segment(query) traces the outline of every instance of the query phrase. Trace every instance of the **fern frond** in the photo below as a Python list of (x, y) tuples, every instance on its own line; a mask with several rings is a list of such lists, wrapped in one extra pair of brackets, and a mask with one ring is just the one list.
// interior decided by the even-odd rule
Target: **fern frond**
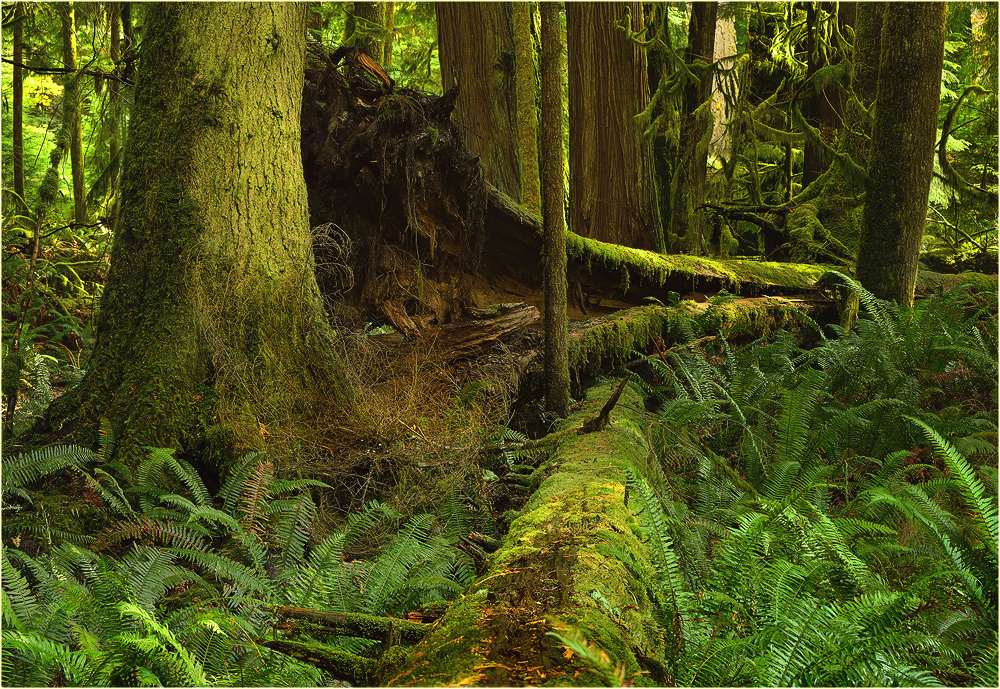
[(61, 445), (48, 447), (10, 458), (4, 458), (0, 475), (0, 485), (4, 494), (15, 489), (23, 489), (44, 476), (69, 466), (79, 466), (100, 460), (98, 456), (88, 448), (72, 445)]

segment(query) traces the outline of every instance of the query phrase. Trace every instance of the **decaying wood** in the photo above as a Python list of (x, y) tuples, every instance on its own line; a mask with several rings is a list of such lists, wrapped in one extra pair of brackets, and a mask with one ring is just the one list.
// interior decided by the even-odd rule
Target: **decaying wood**
[(395, 643), (414, 643), (420, 640), (429, 629), (427, 625), (400, 619), (373, 616), (358, 613), (346, 614), (336, 613), (304, 608), (274, 605), (268, 607), (276, 619), (302, 621), (308, 623), (310, 630), (335, 636), (349, 636), (377, 640), (389, 640)]

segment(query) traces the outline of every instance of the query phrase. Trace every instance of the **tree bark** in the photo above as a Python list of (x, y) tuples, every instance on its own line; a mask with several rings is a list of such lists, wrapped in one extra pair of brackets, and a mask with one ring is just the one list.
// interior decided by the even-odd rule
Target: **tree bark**
[(136, 89), (111, 265), (95, 324), (96, 342), (83, 382), (54, 405), (38, 430), (65, 434), (79, 428), (82, 442), (95, 440), (98, 420), (108, 418), (118, 438), (117, 455), (129, 463), (145, 455), (145, 445), (201, 450), (221, 464), (236, 449), (267, 447), (281, 462), (285, 429), (321, 409), (344, 409), (351, 398), (322, 309), (314, 272), (301, 152), (300, 115), (304, 69), (306, 3), (157, 4), (148, 6), (144, 24), (143, 67)]
[(573, 231), (583, 236), (636, 248), (662, 250), (664, 246), (655, 194), (651, 148), (635, 124), (635, 117), (644, 111), (649, 102), (646, 52), (632, 41), (616, 26), (630, 15), (632, 31), (638, 31), (644, 23), (641, 3), (572, 2), (567, 4), (567, 42), (569, 66), (570, 194), (569, 226)]
[(391, 55), (392, 42), (391, 35), (387, 30), (387, 5), (393, 4), (385, 2), (353, 2), (353, 31), (348, 42), (362, 49), (370, 56), (384, 66), (387, 66), (387, 54)]
[[(513, 36), (515, 51), (515, 73), (518, 121), (518, 155), (521, 173), (521, 199), (524, 206), (536, 213), (541, 212), (541, 200), (538, 149), (538, 109), (536, 105), (537, 86), (535, 54), (532, 26), (532, 16), (535, 4), (526, 2), (512, 3)], [(559, 131), (562, 124), (560, 119)]]
[[(61, 135), (63, 139), (62, 144), (70, 153), (74, 206), (74, 221), (84, 225), (87, 221), (86, 193), (81, 120), (79, 110), (79, 88), (78, 75), (70, 74), (65, 77), (63, 101), (62, 105), (63, 119)], [(64, 67), (76, 70), (77, 66), (77, 51), (75, 33), (75, 20), (74, 3), (70, 2), (58, 6), (62, 25), (63, 61)]]
[(933, 173), (933, 158), (936, 136), (945, 33), (946, 4), (938, 3), (891, 3), (886, 7), (881, 39), (882, 52), (879, 73), (861, 242), (858, 254), (857, 278), (874, 296), (904, 304), (912, 304), (930, 184)]
[(558, 4), (546, 2), (542, 7), (542, 145), (544, 178), (543, 201), (544, 205), (543, 220), (545, 243), (544, 253), (545, 271), (543, 288), (545, 345), (544, 369), (546, 410), (560, 419), (567, 417), (570, 400), (567, 330), (568, 326), (564, 201), (565, 197), (563, 169), (561, 62), (562, 48)]
[(486, 180), (516, 201), (521, 202), (521, 181), (518, 157), (519, 134), (517, 93), (515, 75), (515, 49), (511, 7), (508, 3), (468, 2), (443, 2), (435, 4), (437, 19), (439, 56), (443, 91), (448, 92), (457, 82), (461, 84), (453, 115), (465, 133), (464, 140), (469, 150), (480, 157)]
[(13, 58), (15, 63), (12, 74), (13, 106), (13, 123), (12, 146), (14, 177), (13, 181), (15, 193), (19, 199), (18, 204), (25, 204), (24, 192), (23, 131), (23, 74), (20, 66), (23, 62), (23, 24), (25, 19), (24, 6), (19, 2), (14, 6), (13, 47)]
[[(111, 79), (108, 83), (110, 107), (110, 114), (107, 121), (111, 129), (109, 140), (109, 157), (112, 162), (118, 157), (120, 144), (118, 120), (119, 98), (120, 84)], [(121, 9), (121, 2), (111, 2), (108, 7), (109, 27), (110, 34), (109, 55), (117, 70), (121, 57), (121, 42), (120, 37), (121, 23), (120, 19)]]
[(686, 61), (697, 80), (688, 83), (683, 91), (679, 165), (675, 167), (675, 177), (671, 184), (671, 237), (676, 237), (677, 247), (681, 252), (699, 255), (708, 253), (708, 246), (703, 219), (704, 211), (698, 207), (704, 203), (707, 177), (707, 161), (712, 123), (710, 104), (712, 93), (712, 78), (709, 68), (714, 58), (718, 2), (692, 2)]

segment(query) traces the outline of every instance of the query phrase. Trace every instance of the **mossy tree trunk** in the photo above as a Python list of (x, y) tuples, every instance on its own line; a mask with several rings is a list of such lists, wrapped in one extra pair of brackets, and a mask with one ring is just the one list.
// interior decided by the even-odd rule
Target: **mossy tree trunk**
[(882, 50), (876, 99), (877, 106), (873, 125), (862, 235), (858, 254), (857, 279), (877, 297), (905, 304), (912, 304), (933, 164), (937, 127), (945, 32), (946, 4), (938, 3), (891, 3), (886, 7), (881, 39)]
[(710, 68), (714, 58), (718, 2), (694, 2), (692, 6), (688, 35), (688, 46), (686, 60), (694, 77), (684, 88), (682, 100), (682, 122), (677, 161), (670, 187), (671, 203), (671, 226), (669, 234), (675, 240), (675, 248), (681, 252), (699, 255), (708, 253), (708, 246), (703, 219), (704, 211), (698, 208), (705, 200), (708, 154), (712, 125), (711, 101), (712, 95), (712, 76)]
[[(70, 155), (74, 205), (74, 221), (83, 224), (87, 222), (86, 196), (82, 130), (79, 109), (79, 79), (77, 74), (69, 74), (65, 79), (62, 105), (63, 121), (61, 133), (63, 140), (64, 150), (68, 148)], [(77, 66), (77, 51), (75, 33), (75, 19), (74, 2), (57, 5), (62, 27), (62, 59), (64, 67), (75, 70)]]
[[(843, 106), (839, 89), (823, 87), (811, 89), (802, 106), (803, 116), (810, 125), (818, 130), (828, 145), (836, 146), (843, 116)], [(817, 71), (827, 65), (822, 56), (827, 55), (831, 57), (830, 65), (839, 62), (839, 55), (831, 44), (826, 51), (821, 50), (820, 25), (820, 10), (831, 16), (835, 11), (835, 2), (813, 3), (807, 3), (807, 25), (808, 29), (807, 48), (807, 74), (812, 79)], [(808, 138), (804, 144), (803, 158), (802, 188), (806, 187), (826, 170), (832, 162), (832, 158), (824, 148)], [(853, 11), (854, 3), (841, 3), (838, 19), (842, 34), (848, 24), (845, 20)]]
[(507, 3), (477, 2), (441, 2), (435, 4), (436, 10), (442, 87), (445, 93), (460, 81), (460, 88), (452, 117), (463, 126), (465, 147), (481, 158), (485, 180), (516, 201), (521, 202), (521, 181), (519, 165), (519, 149), (518, 104), (515, 73), (515, 48), (511, 5)]
[[(118, 157), (120, 144), (118, 120), (119, 98), (120, 87), (118, 82), (112, 80), (108, 82), (110, 109), (106, 122), (110, 128), (109, 145), (109, 157), (112, 162)], [(110, 2), (107, 8), (110, 37), (109, 48), (109, 56), (116, 67), (121, 59), (121, 2)]]
[(569, 390), (567, 290), (564, 202), (565, 198), (563, 167), (561, 63), (562, 47), (558, 4), (545, 2), (541, 8), (542, 58), (542, 142), (544, 181), (543, 199), (544, 207), (543, 219), (545, 242), (544, 314), (545, 348), (544, 367), (546, 410), (562, 419), (567, 415), (570, 399)]
[(13, 182), (15, 194), (22, 200), (17, 203), (24, 203), (23, 125), (23, 74), (22, 69), (19, 65), (23, 63), (23, 27), (25, 16), (23, 4), (19, 2), (14, 6), (13, 35), (13, 59), (15, 63), (12, 74), (13, 110), (12, 154), (13, 160)]
[[(537, 213), (541, 211), (541, 201), (538, 147), (538, 109), (536, 105), (536, 97), (538, 93), (538, 83), (535, 54), (535, 33), (532, 29), (532, 16), (535, 10), (535, 3), (517, 2), (511, 5), (512, 12), (517, 103), (518, 140), (521, 186), (521, 202), (526, 208)], [(558, 124), (561, 132), (562, 124), (561, 118)]]
[(631, 41), (617, 25), (630, 16), (632, 31), (640, 31), (644, 24), (642, 5), (637, 2), (596, 3), (592, 2), (566, 3), (569, 73), (570, 229), (583, 236), (642, 249), (664, 250), (664, 245), (656, 201), (651, 144), (643, 139), (634, 119), (649, 105), (649, 94), (646, 51)]
[(349, 22), (345, 22), (344, 35), (345, 42), (360, 48), (383, 66), (388, 66), (388, 61), (391, 56), (392, 44), (391, 24), (387, 22), (393, 15), (392, 2), (353, 2), (353, 9), (348, 15)]
[(233, 449), (267, 446), (281, 455), (279, 440), (300, 420), (323, 409), (340, 410), (349, 402), (349, 393), (322, 310), (314, 272), (300, 144), (300, 113), (304, 74), (306, 3), (162, 3), (148, 6), (144, 23), (143, 62), (135, 93), (109, 277), (96, 318), (96, 342), (83, 382), (51, 407), (47, 430), (65, 434), (79, 428), (80, 440), (93, 439), (97, 420), (108, 417), (119, 440), (118, 455), (131, 462), (148, 445), (196, 450), (220, 449), (222, 462)]

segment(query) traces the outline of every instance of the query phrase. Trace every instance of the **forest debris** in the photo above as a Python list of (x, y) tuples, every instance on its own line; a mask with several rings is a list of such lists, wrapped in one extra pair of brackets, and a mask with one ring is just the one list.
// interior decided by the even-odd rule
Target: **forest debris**
[(469, 355), (484, 348), (506, 334), (516, 331), (533, 323), (539, 319), (540, 315), (537, 308), (522, 302), (515, 304), (498, 304), (486, 309), (468, 309), (473, 317), (468, 321), (446, 324), (437, 331), (434, 347), (438, 357), (451, 359)]
[(418, 328), (399, 303), (391, 300), (384, 300), (381, 305), (381, 310), (389, 319), (393, 326), (403, 334), (405, 339), (409, 341), (417, 337), (419, 334)]

